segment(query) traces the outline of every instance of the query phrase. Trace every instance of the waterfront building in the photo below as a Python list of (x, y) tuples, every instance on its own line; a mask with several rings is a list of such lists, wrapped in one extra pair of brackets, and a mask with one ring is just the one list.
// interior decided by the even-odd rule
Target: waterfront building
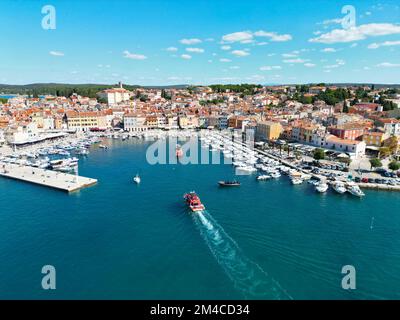
[(333, 135), (329, 135), (325, 137), (325, 143), (324, 148), (347, 153), (352, 157), (350, 158), (359, 158), (365, 155), (366, 145), (365, 141), (360, 141), (344, 139), (339, 138)]
[(266, 140), (268, 141), (277, 140), (280, 136), (283, 131), (283, 127), (282, 126), (279, 122), (267, 121), (262, 121), (257, 123), (255, 131), (255, 139), (258, 140)]
[(86, 112), (67, 111), (64, 118), (67, 124), (68, 130), (81, 131), (89, 131), (92, 129), (97, 129), (106, 130), (107, 126), (106, 116), (101, 112), (90, 111)]
[(146, 122), (147, 119), (145, 115), (140, 114), (136, 113), (128, 113), (130, 114), (125, 114), (123, 119), (124, 125), (124, 130), (130, 132), (140, 132), (147, 131), (148, 129)]

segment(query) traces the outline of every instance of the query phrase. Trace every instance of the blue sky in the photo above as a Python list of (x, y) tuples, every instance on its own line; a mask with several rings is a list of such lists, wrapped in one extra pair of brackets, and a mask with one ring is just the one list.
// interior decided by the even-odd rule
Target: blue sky
[[(191, 1), (175, 0), (116, 0), (112, 1), (100, 0), (49, 0), (45, 1), (29, 0), (2, 0), (0, 4), (2, 44), (0, 48), (0, 83), (19, 84), (42, 82), (87, 83), (123, 83), (145, 85), (235, 83), (259, 83), (264, 84), (324, 82), (351, 82), (400, 83), (400, 3), (396, 1), (374, 1), (364, 0), (342, 1), (320, 0), (261, 0), (255, 1), (195, 0)], [(56, 11), (56, 30), (46, 30), (42, 28), (42, 8), (46, 5), (53, 5)], [(341, 13), (342, 7), (349, 4), (355, 8), (355, 25), (343, 28), (342, 19), (347, 15)]]

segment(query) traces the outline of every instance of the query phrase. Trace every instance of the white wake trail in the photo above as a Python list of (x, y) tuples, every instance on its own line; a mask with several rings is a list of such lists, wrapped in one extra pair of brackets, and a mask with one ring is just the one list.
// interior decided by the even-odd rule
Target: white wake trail
[(211, 251), (218, 262), (232, 281), (237, 289), (240, 290), (247, 299), (272, 299), (276, 300), (283, 299), (292, 299), (279, 284), (271, 277), (258, 265), (247, 258), (242, 252), (238, 245), (213, 218), (207, 211), (202, 211), (194, 214), (193, 217), (200, 230), (202, 235)]

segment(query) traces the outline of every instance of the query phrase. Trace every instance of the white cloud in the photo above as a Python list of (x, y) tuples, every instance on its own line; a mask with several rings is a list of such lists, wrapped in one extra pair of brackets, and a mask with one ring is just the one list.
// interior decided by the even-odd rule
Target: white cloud
[(340, 65), (345, 65), (346, 62), (344, 60), (340, 59), (336, 59), (337, 64)]
[(244, 50), (233, 50), (235, 51), (230, 52), (234, 55), (238, 57), (244, 57), (249, 55), (251, 54)]
[(248, 39), (247, 40), (243, 40), (239, 42), (242, 44), (248, 44), (256, 42), (254, 41), (256, 40)]
[(290, 53), (289, 53), (282, 54), (282, 57), (287, 58), (294, 58), (298, 56), (298, 54)]
[(400, 64), (398, 63), (383, 62), (383, 63), (378, 64), (377, 67), (391, 68), (395, 68), (400, 67)]
[(249, 31), (240, 31), (242, 32), (237, 32), (225, 35), (222, 38), (223, 41), (230, 42), (238, 42), (248, 40), (252, 40), (253, 38), (253, 34)]
[(316, 65), (312, 63), (305, 63), (304, 66), (310, 68), (317, 66)]
[(283, 42), (287, 41), (292, 40), (292, 36), (289, 34), (281, 34), (283, 35), (278, 34), (275, 32), (269, 32), (261, 30), (254, 33), (254, 35), (258, 37), (266, 37), (270, 38), (271, 41), (278, 42)]
[(260, 71), (264, 71), (279, 70), (283, 68), (280, 66), (263, 66), (259, 68)]
[(285, 63), (307, 63), (305, 62), (309, 61), (304, 59), (298, 58), (294, 59), (288, 59), (282, 61)]
[(231, 62), (231, 60), (226, 58), (221, 58), (219, 61), (224, 63)]
[(63, 52), (57, 51), (50, 51), (49, 54), (53, 56), (64, 56), (65, 54)]
[(181, 57), (183, 59), (188, 60), (192, 58), (192, 56), (187, 54), (182, 54)]
[(179, 51), (178, 50), (178, 48), (174, 47), (170, 47), (166, 48), (166, 51), (173, 52)]
[(382, 43), (373, 43), (368, 46), (369, 49), (377, 49), (381, 47), (391, 46), (395, 46), (400, 45), (400, 41), (386, 41)]
[(191, 48), (186, 48), (186, 51), (194, 53), (204, 53), (205, 50), (201, 48), (195, 48), (189, 47)]
[(238, 66), (230, 66), (229, 69), (236, 70), (236, 69), (240, 69), (240, 67)]
[(258, 42), (257, 45), (259, 46), (263, 46), (268, 45), (268, 42)]
[(227, 45), (223, 45), (222, 47), (221, 45), (221, 50), (225, 50), (226, 51), (231, 49), (231, 46)]
[[(225, 42), (233, 42), (250, 43), (254, 42), (254, 37), (265, 37), (270, 38), (271, 41), (278, 42), (282, 42), (292, 40), (292, 36), (289, 34), (279, 34), (275, 32), (271, 32), (260, 30), (259, 31), (253, 32), (249, 31), (245, 31), (237, 32), (229, 34), (223, 36), (222, 39)], [(262, 44), (266, 44), (265, 42)]]
[(199, 39), (195, 38), (192, 38), (188, 39), (181, 39), (180, 42), (181, 43), (185, 45), (189, 45), (201, 43), (202, 41)]
[(265, 76), (261, 75), (256, 75), (258, 74), (254, 75), (253, 75), (249, 77), (247, 77), (248, 80), (257, 81), (263, 81), (265, 80)]
[(321, 50), (321, 52), (328, 53), (333, 53), (338, 51), (334, 48), (325, 48)]
[(141, 54), (131, 53), (127, 50), (126, 49), (123, 53), (124, 57), (129, 59), (138, 60), (144, 60), (148, 58), (146, 56)]
[(324, 20), (324, 21), (317, 24), (322, 25), (320, 24), (324, 25), (339, 24), (341, 24), (343, 20), (343, 18), (335, 18), (337, 19), (332, 19)]
[(323, 34), (316, 38), (310, 39), (309, 42), (326, 43), (326, 44), (339, 43), (351, 42), (365, 39), (369, 37), (390, 35), (393, 34), (400, 34), (400, 25), (396, 25), (388, 23), (374, 23), (370, 24), (366, 24), (354, 27), (347, 29), (335, 29), (330, 32)]

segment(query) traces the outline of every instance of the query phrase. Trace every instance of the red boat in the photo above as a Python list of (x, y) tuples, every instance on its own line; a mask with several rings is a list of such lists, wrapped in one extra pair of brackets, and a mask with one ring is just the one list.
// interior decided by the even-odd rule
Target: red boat
[(197, 194), (193, 191), (184, 195), (184, 198), (187, 204), (192, 211), (193, 212), (201, 211), (205, 210), (205, 206), (201, 203), (200, 199)]

